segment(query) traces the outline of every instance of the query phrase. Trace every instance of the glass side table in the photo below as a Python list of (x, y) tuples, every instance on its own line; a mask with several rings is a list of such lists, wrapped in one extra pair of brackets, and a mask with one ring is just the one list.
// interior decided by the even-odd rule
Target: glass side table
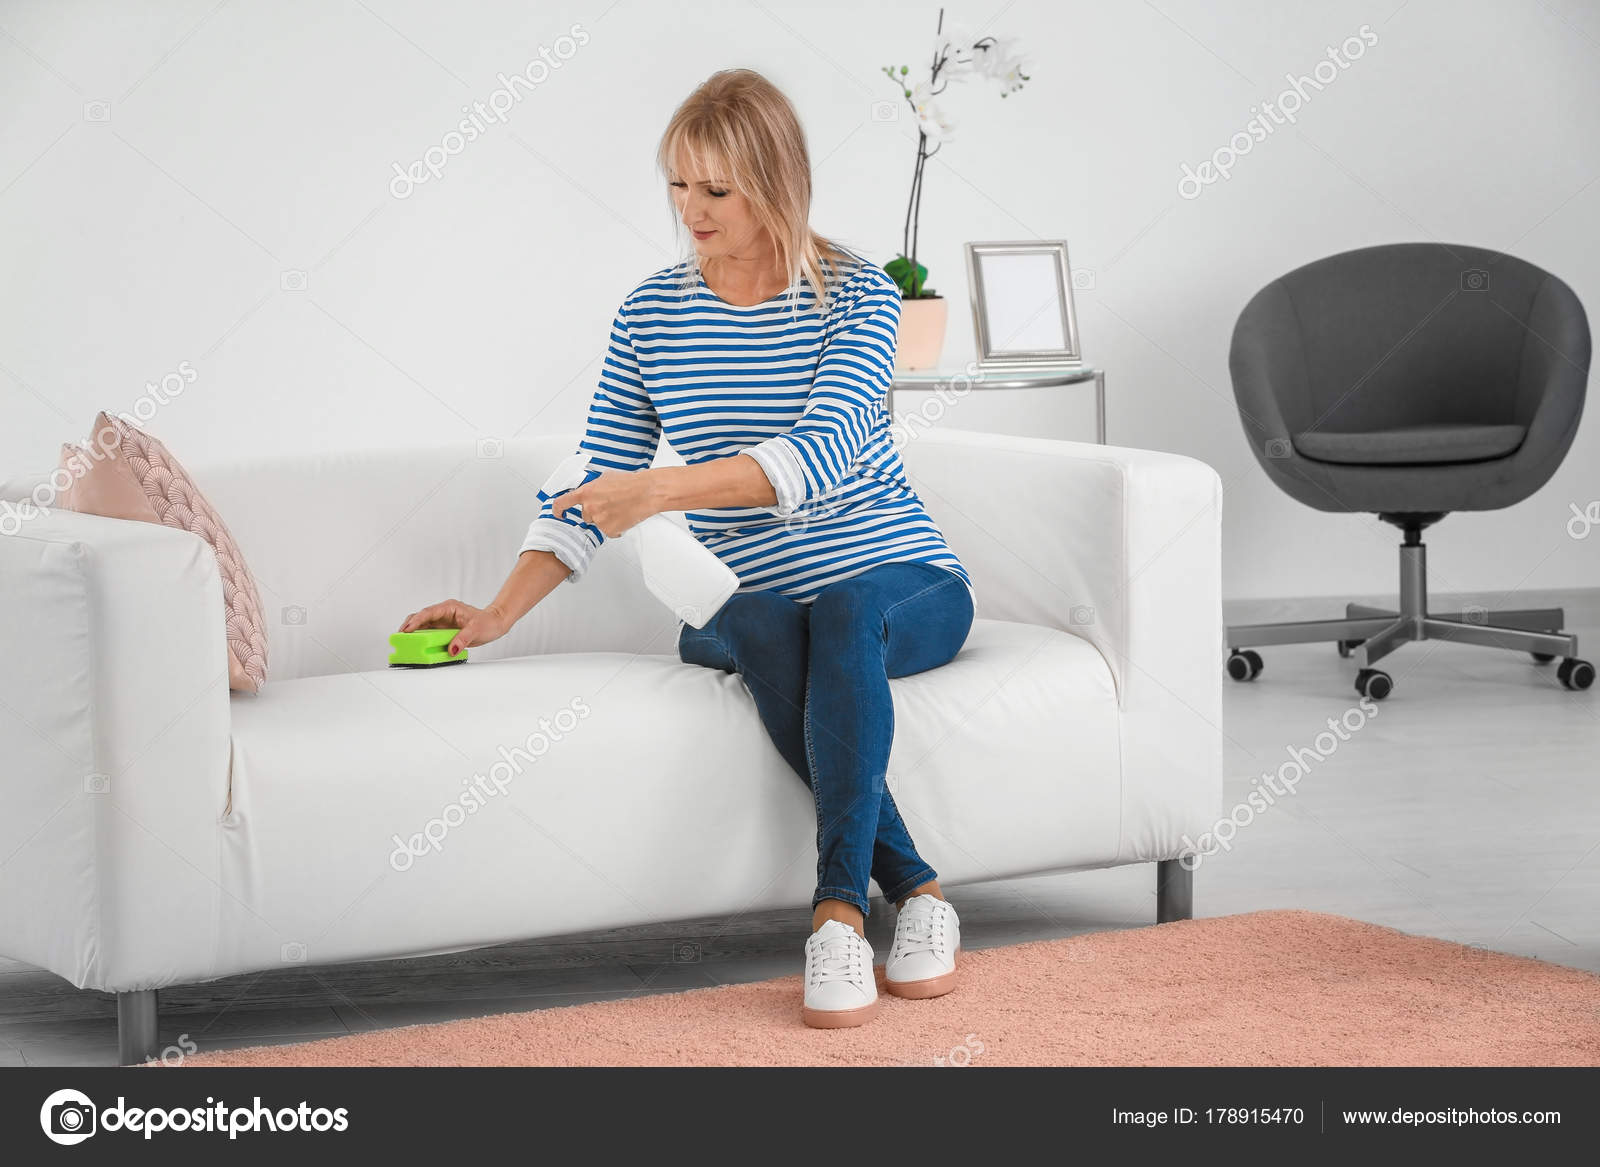
[(974, 362), (962, 368), (946, 367), (913, 371), (895, 370), (886, 403), (892, 418), (894, 393), (897, 389), (935, 392), (946, 390), (963, 395), (966, 391), (1063, 387), (1092, 382), (1094, 386), (1096, 439), (1099, 444), (1106, 444), (1106, 425), (1104, 371), (1098, 368), (1081, 365), (1046, 366), (1007, 369), (983, 368)]

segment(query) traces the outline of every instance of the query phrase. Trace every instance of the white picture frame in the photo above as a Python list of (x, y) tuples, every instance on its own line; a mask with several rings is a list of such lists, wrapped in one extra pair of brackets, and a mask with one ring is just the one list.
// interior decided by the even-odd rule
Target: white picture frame
[(1081, 357), (1066, 240), (971, 242), (965, 244), (969, 286), (977, 346), (977, 365), (989, 369), (1022, 369), (1081, 365)]

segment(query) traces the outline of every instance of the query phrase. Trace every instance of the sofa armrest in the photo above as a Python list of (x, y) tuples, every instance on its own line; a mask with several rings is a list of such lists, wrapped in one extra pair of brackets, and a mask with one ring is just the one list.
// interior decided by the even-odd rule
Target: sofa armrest
[(1119, 862), (1179, 857), (1184, 833), (1195, 839), (1213, 826), (1221, 803), (1222, 757), (1221, 704), (1226, 633), (1221, 604), (1221, 482), (1210, 465), (1179, 455), (1093, 444), (940, 429), (925, 432), (902, 451), (912, 483), (974, 579), (978, 617), (1045, 625), (1082, 637), (1099, 649), (1115, 683), (1123, 722), (1123, 823)]
[(0, 534), (0, 739), (5, 743), (0, 782), (0, 952), (58, 973), (79, 987), (122, 992), (200, 978), (213, 965), (219, 884), (219, 821), (228, 799), (230, 710), (221, 580), (212, 548), (194, 534), (158, 525), (55, 510), (35, 511)]

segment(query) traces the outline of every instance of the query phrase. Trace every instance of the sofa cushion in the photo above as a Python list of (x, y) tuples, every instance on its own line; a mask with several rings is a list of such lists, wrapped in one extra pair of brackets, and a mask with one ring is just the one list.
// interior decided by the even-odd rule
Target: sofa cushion
[(85, 446), (62, 445), (60, 468), (72, 477), (58, 504), (65, 509), (119, 519), (157, 523), (187, 531), (204, 539), (215, 555), (222, 583), (230, 689), (257, 693), (265, 681), (268, 650), (262, 607), (256, 583), (231, 532), (185, 469), (157, 437), (103, 411), (96, 415), (91, 443)]
[[(771, 744), (741, 678), (662, 655), (590, 653), (507, 658), (432, 669), (394, 669), (280, 681), (232, 708), (232, 810), (224, 820), (219, 968), (276, 960), (283, 944), (310, 962), (453, 950), (538, 935), (808, 904), (816, 878), (816, 820), (810, 792)], [(892, 681), (896, 722), (888, 782), (919, 850), (949, 883), (1049, 870), (1069, 854), (1094, 867), (1117, 860), (1122, 795), (1116, 693), (1106, 662), (1089, 642), (1056, 629), (979, 619), (958, 656), (945, 666)]]
[(1508, 456), (1521, 445), (1527, 429), (1519, 425), (1429, 424), (1366, 432), (1331, 432), (1316, 430), (1302, 432), (1294, 437), (1295, 449), (1306, 457), (1321, 461), (1348, 464), (1426, 464), (1482, 461)]

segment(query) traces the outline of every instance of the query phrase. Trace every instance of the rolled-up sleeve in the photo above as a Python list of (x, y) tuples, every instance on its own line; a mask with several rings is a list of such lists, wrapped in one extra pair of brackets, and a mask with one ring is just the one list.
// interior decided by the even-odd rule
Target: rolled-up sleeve
[[(588, 409), (584, 436), (578, 451), (588, 456), (590, 469), (583, 482), (591, 481), (605, 470), (637, 471), (651, 466), (660, 438), (660, 420), (645, 388), (629, 305), (625, 302), (615, 316), (598, 386)], [(553, 553), (570, 571), (567, 581), (580, 580), (606, 536), (598, 528), (576, 517), (577, 511), (555, 517), (551, 504), (552, 494), (540, 489), (537, 495), (541, 510), (531, 523), (519, 552), (543, 550)]]
[(830, 493), (847, 477), (864, 448), (885, 405), (892, 377), (901, 305), (900, 289), (881, 268), (873, 265), (851, 282), (857, 286), (843, 289), (832, 335), (825, 341), (805, 409), (792, 429), (740, 451), (757, 460), (774, 488), (778, 515), (789, 515), (802, 504)]

